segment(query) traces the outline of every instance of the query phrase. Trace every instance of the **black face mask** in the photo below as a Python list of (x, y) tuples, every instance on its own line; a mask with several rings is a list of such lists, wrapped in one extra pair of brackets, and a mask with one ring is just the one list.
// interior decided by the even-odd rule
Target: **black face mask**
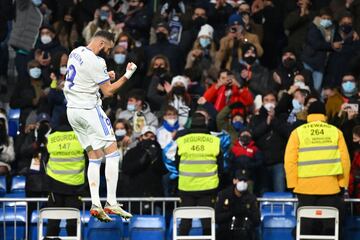
[(179, 86), (173, 88), (173, 93), (176, 95), (183, 95), (185, 92), (185, 87)]
[(117, 142), (119, 142), (123, 140), (126, 135), (122, 136), (115, 136)]
[(296, 60), (292, 58), (286, 58), (285, 60), (284, 58), (283, 64), (286, 69), (292, 69), (296, 67)]
[(154, 68), (153, 70), (154, 74), (160, 77), (161, 76), (166, 73), (166, 69), (162, 67), (157, 67), (159, 68)]
[(251, 141), (251, 137), (247, 135), (243, 135), (239, 137), (240, 142), (245, 146), (249, 145)]
[(352, 32), (353, 28), (351, 24), (342, 24), (344, 25), (340, 25), (340, 29), (343, 33), (348, 34)]
[(104, 59), (105, 60), (110, 56), (103, 50), (105, 49), (101, 49), (98, 54), (98, 56)]
[(201, 27), (202, 26), (206, 24), (207, 20), (207, 19), (202, 17), (198, 17), (194, 19), (194, 25), (196, 29), (200, 29)]
[(251, 65), (255, 62), (257, 58), (253, 56), (247, 56), (249, 57), (244, 57), (243, 60), (250, 65)]
[(157, 34), (156, 32), (157, 42), (163, 42), (167, 41), (167, 35), (166, 34), (162, 32), (158, 32)]

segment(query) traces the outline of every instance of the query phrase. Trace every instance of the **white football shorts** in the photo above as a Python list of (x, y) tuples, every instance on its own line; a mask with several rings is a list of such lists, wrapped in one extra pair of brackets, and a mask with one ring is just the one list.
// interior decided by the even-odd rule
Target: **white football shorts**
[(79, 141), (84, 149), (87, 150), (91, 147), (92, 150), (96, 150), (108, 147), (114, 142), (116, 142), (116, 140), (110, 119), (105, 114), (101, 107), (97, 106), (92, 109), (67, 108), (67, 114), (69, 122), (78, 138)]

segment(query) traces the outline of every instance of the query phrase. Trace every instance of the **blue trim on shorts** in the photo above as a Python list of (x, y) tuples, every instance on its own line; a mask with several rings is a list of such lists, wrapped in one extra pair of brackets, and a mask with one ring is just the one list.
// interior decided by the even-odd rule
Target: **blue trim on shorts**
[(106, 136), (109, 135), (109, 131), (102, 115), (100, 109), (99, 111), (98, 106), (95, 107), (99, 117), (100, 122), (102, 126), (104, 133)]
[(104, 156), (107, 158), (108, 158), (111, 157), (109, 158), (114, 157), (120, 157), (120, 154), (118, 152), (114, 152), (112, 153)]
[(110, 78), (108, 78), (98, 83), (98, 85), (101, 85), (106, 82), (110, 80)]
[(89, 165), (91, 163), (99, 165), (102, 163), (102, 159), (89, 159)]

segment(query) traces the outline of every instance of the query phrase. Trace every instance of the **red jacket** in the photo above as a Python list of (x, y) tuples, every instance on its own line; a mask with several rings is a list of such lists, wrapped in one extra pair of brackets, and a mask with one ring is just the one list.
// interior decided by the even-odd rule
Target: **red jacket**
[(253, 158), (258, 150), (259, 149), (255, 146), (255, 142), (253, 141), (250, 142), (248, 146), (244, 147), (245, 146), (240, 145), (239, 141), (235, 141), (235, 142), (232, 148), (232, 151), (235, 156), (235, 157), (244, 156), (244, 155), (250, 158)]
[(355, 152), (353, 161), (352, 162), (350, 173), (349, 186), (349, 190), (348, 188), (349, 194), (352, 197), (360, 198), (360, 179), (357, 180), (357, 183), (355, 183), (356, 177), (356, 175), (358, 179), (360, 176), (360, 152)]
[[(227, 102), (227, 98), (225, 95), (226, 90), (226, 86), (221, 86), (220, 88), (216, 89), (216, 84), (215, 82), (204, 94), (204, 98), (209, 102), (213, 103), (215, 108), (218, 112), (222, 110), (226, 105), (229, 105), (236, 102), (240, 102), (246, 107), (248, 107), (252, 105), (254, 100), (252, 95), (248, 88), (244, 87), (239, 89), (237, 86), (233, 85), (231, 86), (232, 92), (229, 100)], [(236, 112), (234, 113), (241, 111), (238, 109), (234, 109), (232, 113)]]

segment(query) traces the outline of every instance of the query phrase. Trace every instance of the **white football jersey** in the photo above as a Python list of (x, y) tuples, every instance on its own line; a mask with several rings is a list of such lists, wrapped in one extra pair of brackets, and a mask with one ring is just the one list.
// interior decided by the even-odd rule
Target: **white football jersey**
[(106, 64), (104, 59), (95, 55), (92, 51), (85, 47), (78, 47), (70, 53), (67, 65), (67, 71), (64, 92), (67, 102), (67, 107), (72, 108), (90, 109), (96, 106), (101, 106), (101, 100), (99, 90), (99, 85), (109, 80), (110, 80), (107, 70)]

